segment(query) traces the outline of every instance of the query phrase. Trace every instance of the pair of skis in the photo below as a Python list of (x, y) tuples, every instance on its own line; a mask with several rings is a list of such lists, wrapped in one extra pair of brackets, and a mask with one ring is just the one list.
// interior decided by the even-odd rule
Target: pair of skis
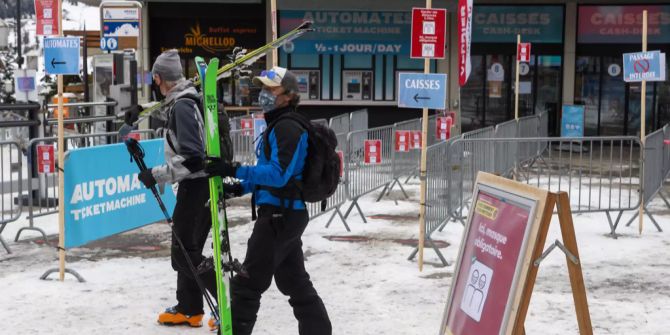
[[(282, 36), (273, 41), (254, 50), (228, 64), (218, 68), (213, 77), (217, 78), (226, 73), (244, 64), (249, 64), (264, 56), (269, 50), (280, 47), (298, 38), (304, 34), (313, 30), (311, 21), (305, 21), (299, 26)], [(163, 106), (163, 102), (159, 102), (152, 106), (144, 109), (140, 114), (138, 120), (133, 123), (133, 127), (124, 123), (119, 130), (119, 138), (126, 138), (133, 128), (152, 113), (158, 110)], [(200, 78), (191, 79), (196, 86), (201, 85)]]

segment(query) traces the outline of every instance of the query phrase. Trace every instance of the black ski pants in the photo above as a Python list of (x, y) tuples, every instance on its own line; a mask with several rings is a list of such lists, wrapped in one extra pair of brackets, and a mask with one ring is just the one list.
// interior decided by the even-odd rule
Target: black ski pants
[(303, 210), (282, 210), (276, 207), (261, 205), (258, 212), (258, 217), (249, 240), (244, 265), (249, 275), (248, 279), (237, 275), (231, 281), (231, 288), (233, 327), (233, 335), (251, 335), (260, 305), (261, 295), (270, 287), (273, 276), (278, 289), (289, 298), (289, 303), (299, 324), (299, 335), (330, 335), (332, 331), (331, 325), (325, 306), (313, 286), (309, 276), (305, 269), (301, 237), (309, 220), (307, 212)]
[[(177, 200), (173, 215), (174, 229), (184, 245), (189, 257), (196, 268), (205, 258), (202, 254), (211, 226), (211, 213), (206, 204), (209, 199), (209, 188), (208, 179), (203, 178), (199, 179), (184, 180), (179, 183), (177, 195)], [(171, 256), (172, 267), (177, 273), (177, 286), (176, 297), (178, 302), (176, 311), (188, 315), (203, 314), (203, 296), (194, 278), (193, 273), (189, 267), (184, 254), (173, 235), (172, 239)], [(214, 269), (210, 269), (200, 274), (203, 284), (216, 300), (217, 295)]]

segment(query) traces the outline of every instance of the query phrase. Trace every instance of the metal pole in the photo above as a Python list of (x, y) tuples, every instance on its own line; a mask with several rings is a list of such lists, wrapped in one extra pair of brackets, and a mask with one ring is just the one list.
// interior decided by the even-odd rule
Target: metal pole
[[(64, 281), (65, 269), (64, 233), (64, 176), (62, 168), (64, 164), (64, 138), (63, 115), (63, 75), (59, 74), (57, 77), (58, 101), (58, 164), (61, 169), (57, 169), (58, 173), (59, 185), (58, 189), (59, 193), (59, 240), (58, 244), (59, 260), (59, 277), (60, 281)], [(62, 0), (57, 0), (58, 8), (58, 34), (61, 38), (63, 35), (62, 20)]]
[[(421, 153), (420, 176), (421, 183), (420, 194), (420, 215), (419, 228), (418, 251), (418, 257), (419, 271), (421, 272), (423, 268), (423, 258), (424, 250), (425, 228), (426, 212), (427, 174), (427, 163), (428, 121), (428, 108), (423, 108), (422, 131), (422, 142)], [(427, 74), (430, 72), (430, 59), (426, 58), (424, 61), (424, 73)], [(432, 8), (432, 0), (426, 0), (426, 8)]]
[[(272, 39), (273, 41), (277, 39), (277, 33), (278, 35), (277, 28), (278, 30), (277, 23), (277, 0), (272, 0), (270, 1), (271, 7), (271, 19)], [(271, 59), (272, 63), (272, 67), (277, 66), (278, 64), (278, 49), (276, 48), (272, 48), (272, 57)]]
[(518, 120), (519, 116), (518, 114), (519, 110), (519, 79), (520, 73), (519, 68), (520, 64), (519, 55), (520, 57), (518, 50), (519, 50), (519, 46), (521, 42), (521, 37), (519, 33), (517, 36), (517, 51), (516, 58), (515, 91), (515, 120), (519, 121)]
[(19, 69), (23, 68), (22, 67), (23, 61), (22, 56), (21, 25), (21, 0), (17, 0), (17, 7), (16, 5), (17, 11), (16, 23), (17, 45), (17, 50), (18, 56), (16, 61)]
[[(640, 122), (641, 150), (643, 166), (641, 167), (640, 192), (642, 198), (639, 209), (639, 234), (642, 235), (644, 220), (643, 216), (644, 212), (644, 177), (643, 173), (645, 148), (646, 104), (646, 80), (641, 81), (641, 99)], [(642, 49), (643, 52), (647, 52), (647, 38), (648, 14), (647, 10), (643, 10)]]

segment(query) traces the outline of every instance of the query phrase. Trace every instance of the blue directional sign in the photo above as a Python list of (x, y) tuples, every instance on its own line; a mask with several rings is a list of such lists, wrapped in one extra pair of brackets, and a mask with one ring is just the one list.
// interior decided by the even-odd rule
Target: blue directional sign
[(665, 81), (666, 71), (665, 54), (658, 51), (650, 51), (646, 52), (628, 53), (623, 55), (624, 81), (629, 82), (656, 81)]
[(117, 37), (113, 36), (105, 36), (107, 37), (102, 37), (100, 41), (100, 48), (103, 50), (108, 50), (112, 51), (113, 50), (117, 50), (118, 46), (118, 41)]
[(80, 41), (79, 37), (44, 37), (44, 58), (46, 73), (49, 74), (64, 74), (75, 75), (79, 74), (80, 50)]
[(398, 84), (398, 107), (405, 108), (418, 108), (441, 109), (446, 109), (447, 91), (447, 74), (441, 74), (405, 73), (400, 73)]

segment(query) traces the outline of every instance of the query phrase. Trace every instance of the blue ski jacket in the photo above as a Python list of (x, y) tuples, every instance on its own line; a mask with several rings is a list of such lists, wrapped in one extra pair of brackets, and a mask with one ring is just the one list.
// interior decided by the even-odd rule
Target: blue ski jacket
[[(242, 166), (237, 169), (236, 177), (242, 181), (244, 193), (255, 192), (255, 202), (259, 205), (269, 205), (297, 210), (301, 210), (306, 208), (305, 204), (300, 198), (282, 199), (286, 202), (282, 205), (279, 198), (271, 193), (268, 187), (279, 189), (289, 187), (294, 187), (293, 182), (289, 183), (290, 179), (301, 180), (307, 156), (308, 140), (308, 132), (293, 120), (279, 120), (267, 135), (268, 143), (264, 143), (265, 136), (259, 136), (256, 148), (257, 162), (255, 166)], [(265, 114), (265, 118), (268, 125), (279, 118), (282, 114), (292, 111), (294, 107), (285, 107)], [(265, 154), (265, 145), (270, 145), (270, 155), (269, 160)]]

